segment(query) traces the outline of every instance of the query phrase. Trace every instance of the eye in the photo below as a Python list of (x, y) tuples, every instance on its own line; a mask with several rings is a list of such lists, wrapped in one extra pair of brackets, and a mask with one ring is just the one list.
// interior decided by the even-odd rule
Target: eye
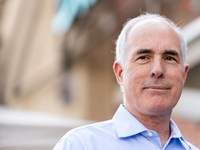
[(138, 59), (146, 60), (148, 58), (145, 56), (140, 56)]
[(136, 60), (137, 62), (143, 64), (144, 63), (148, 63), (150, 61), (151, 57), (147, 55), (140, 55), (142, 56), (138, 56), (138, 58)]
[(178, 61), (175, 57), (169, 56), (168, 56), (164, 59), (169, 63), (177, 63)]
[(164, 59), (171, 61), (173, 60), (175, 61), (177, 60), (173, 57), (169, 56)]

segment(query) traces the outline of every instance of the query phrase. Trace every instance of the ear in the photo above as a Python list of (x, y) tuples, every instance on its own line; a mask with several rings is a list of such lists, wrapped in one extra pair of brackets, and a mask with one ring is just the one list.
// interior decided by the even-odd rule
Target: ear
[(123, 86), (123, 69), (121, 65), (116, 61), (115, 60), (113, 67), (114, 72), (118, 83), (119, 85)]
[(187, 64), (186, 63), (185, 67), (183, 79), (184, 81), (184, 85), (185, 83), (189, 69), (189, 65)]

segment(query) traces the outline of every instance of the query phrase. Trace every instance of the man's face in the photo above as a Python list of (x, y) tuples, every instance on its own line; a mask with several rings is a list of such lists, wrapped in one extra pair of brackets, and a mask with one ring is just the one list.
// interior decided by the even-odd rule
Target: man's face
[(152, 116), (162, 115), (167, 114), (171, 114), (172, 109), (177, 103), (180, 97), (182, 90), (184, 84), (187, 76), (188, 66), (183, 67), (179, 43), (179, 38), (172, 28), (162, 22), (154, 20), (147, 20), (139, 23), (131, 29), (127, 37), (128, 43), (129, 43), (128, 48), (126, 55), (125, 64), (123, 69), (119, 64), (115, 62), (114, 66), (114, 70), (119, 84), (124, 87), (125, 100), (124, 104), (127, 109), (133, 114), (140, 114)]

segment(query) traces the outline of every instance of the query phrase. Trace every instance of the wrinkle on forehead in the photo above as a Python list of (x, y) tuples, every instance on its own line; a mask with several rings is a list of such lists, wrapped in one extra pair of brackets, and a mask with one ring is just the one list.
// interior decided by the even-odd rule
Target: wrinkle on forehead
[[(177, 45), (180, 53), (180, 43), (179, 38), (177, 34), (173, 29), (173, 28), (166, 23), (160, 20), (150, 19), (149, 20), (145, 20), (138, 23), (134, 26), (131, 29), (128, 34), (127, 39), (128, 45), (128, 49), (133, 46), (140, 42), (146, 43), (145, 48), (147, 48), (151, 49), (151, 47), (148, 47), (148, 41), (152, 41), (152, 38), (156, 39), (155, 40), (154, 42), (156, 46), (159, 46), (161, 42), (163, 42), (167, 40), (171, 40), (172, 43), (172, 45)], [(162, 40), (160, 40), (160, 35), (165, 35), (163, 36), (162, 36)], [(172, 39), (174, 40), (172, 42), (171, 38)], [(174, 48), (169, 48), (172, 49)], [(156, 40), (157, 38), (157, 42)], [(144, 41), (146, 42), (143, 42)]]

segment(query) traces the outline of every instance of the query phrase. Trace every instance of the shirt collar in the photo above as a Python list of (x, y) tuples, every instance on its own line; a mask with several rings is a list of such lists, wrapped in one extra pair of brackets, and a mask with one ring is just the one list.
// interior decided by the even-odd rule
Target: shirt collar
[[(112, 120), (113, 120), (114, 123), (119, 137), (126, 137), (134, 135), (148, 130), (145, 126), (136, 119), (125, 107), (121, 104), (115, 114)], [(180, 131), (177, 126), (172, 119), (170, 119), (171, 135), (170, 137), (173, 138), (181, 138), (182, 136), (181, 132)]]
[(186, 142), (181, 133), (179, 129), (175, 123), (172, 119), (170, 119), (170, 123), (171, 131), (170, 139), (173, 138), (179, 138), (179, 140), (186, 144), (191, 150), (191, 145), (190, 147), (189, 143)]
[[(148, 131), (148, 129), (133, 116), (125, 107), (121, 104), (115, 114), (112, 119), (114, 124), (119, 138), (123, 138), (131, 136), (138, 134), (142, 132)], [(188, 145), (190, 149), (191, 149), (190, 145), (186, 142), (182, 136), (181, 132), (180, 131), (175, 123), (171, 118), (170, 120), (171, 134), (169, 140), (173, 138), (177, 138)]]
[(119, 138), (128, 137), (134, 135), (135, 135), (144, 131), (145, 131), (149, 130), (135, 118), (129, 111), (125, 109), (125, 107), (121, 104), (120, 106), (113, 117), (113, 119), (112, 119), (116, 128), (117, 133)]
[(175, 123), (171, 118), (170, 120), (171, 134), (171, 136), (169, 137), (174, 138), (181, 138), (182, 136), (181, 132), (180, 131)]

